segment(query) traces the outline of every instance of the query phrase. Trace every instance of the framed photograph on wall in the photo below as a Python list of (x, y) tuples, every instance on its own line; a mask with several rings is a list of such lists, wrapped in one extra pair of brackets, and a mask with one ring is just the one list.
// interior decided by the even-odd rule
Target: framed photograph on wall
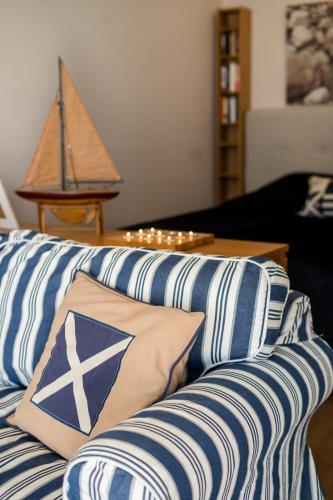
[(286, 12), (286, 38), (287, 60), (287, 104), (314, 105), (333, 104), (333, 1), (316, 3), (303, 3), (288, 6)]
[(10, 204), (3, 185), (0, 179), (0, 229), (14, 229), (19, 227), (18, 223), (12, 208)]

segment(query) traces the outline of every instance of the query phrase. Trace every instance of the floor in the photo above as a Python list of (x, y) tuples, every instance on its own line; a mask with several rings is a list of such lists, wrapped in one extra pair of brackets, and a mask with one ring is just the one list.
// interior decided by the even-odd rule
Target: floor
[(333, 395), (322, 406), (313, 418), (310, 424), (309, 435), (309, 442), (312, 450), (326, 500), (333, 500)]

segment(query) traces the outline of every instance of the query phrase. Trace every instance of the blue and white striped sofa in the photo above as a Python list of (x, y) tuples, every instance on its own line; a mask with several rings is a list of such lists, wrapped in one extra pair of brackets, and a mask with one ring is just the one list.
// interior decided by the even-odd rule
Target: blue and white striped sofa
[[(90, 247), (27, 231), (14, 231), (0, 240), (0, 499), (56, 499), (173, 500), (258, 499), (316, 499), (323, 498), (311, 452), (306, 442), (307, 426), (312, 414), (331, 393), (333, 386), (333, 353), (325, 341), (313, 333), (309, 300), (300, 293), (289, 291), (289, 281), (284, 271), (271, 261), (257, 258), (236, 259), (122, 248)], [(55, 312), (79, 267), (103, 282), (140, 300), (192, 310), (203, 310), (206, 314), (205, 328), (192, 350), (188, 365), (189, 384), (175, 394), (145, 410), (89, 442), (68, 463), (31, 436), (6, 424), (5, 419), (17, 406), (31, 377), (45, 344)]]

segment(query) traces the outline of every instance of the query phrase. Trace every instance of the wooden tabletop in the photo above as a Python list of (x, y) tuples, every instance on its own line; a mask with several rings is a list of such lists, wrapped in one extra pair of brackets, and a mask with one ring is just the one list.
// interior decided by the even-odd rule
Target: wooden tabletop
[(287, 255), (289, 250), (289, 245), (285, 243), (278, 243), (260, 242), (243, 240), (225, 239), (216, 238), (213, 243), (188, 251), (191, 252), (197, 252), (215, 255), (224, 255), (229, 257), (236, 256), (244, 257), (249, 256), (253, 256), (266, 257), (274, 261), (286, 269), (288, 266), (288, 259)]
[(215, 242), (191, 250), (191, 252), (201, 252), (214, 254), (224, 252), (223, 255), (234, 256), (267, 256), (267, 254), (274, 253), (281, 250), (287, 252), (289, 248), (289, 245), (284, 243), (276, 243), (262, 242), (243, 240), (229, 239), (215, 238)]
[[(215, 238), (214, 242), (186, 251), (190, 253), (202, 253), (215, 255), (236, 256), (261, 256), (270, 258), (286, 268), (287, 266), (287, 253), (290, 247), (285, 243), (274, 243)], [(109, 230), (100, 236), (96, 236), (94, 228), (89, 228), (61, 226), (50, 226), (47, 230), (48, 234), (60, 237), (66, 239), (72, 239), (81, 242), (97, 246), (105, 246), (120, 245), (119, 236), (125, 232), (117, 230)], [(36, 228), (25, 224), (21, 227), (25, 229), (32, 228), (36, 230)]]

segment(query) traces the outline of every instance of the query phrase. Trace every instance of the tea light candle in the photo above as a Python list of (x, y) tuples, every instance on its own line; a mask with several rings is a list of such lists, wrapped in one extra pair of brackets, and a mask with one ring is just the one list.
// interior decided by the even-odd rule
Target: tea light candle
[(139, 229), (138, 233), (139, 231), (139, 235), (142, 235), (143, 233), (143, 229)]
[(150, 228), (151, 233), (154, 233), (155, 232), (155, 228), (153, 227)]
[(191, 239), (194, 235), (193, 231), (189, 231), (189, 236)]
[(152, 235), (151, 234), (147, 234), (147, 241), (150, 242), (152, 237)]
[(178, 238), (181, 239), (183, 237), (182, 232), (178, 232)]
[(158, 237), (161, 237), (162, 236), (162, 232), (163, 231), (159, 230), (157, 232)]
[(170, 235), (168, 236), (167, 237), (167, 243), (170, 244), (171, 244), (172, 238)]
[(130, 240), (131, 238), (131, 232), (127, 232), (125, 238), (126, 240)]

